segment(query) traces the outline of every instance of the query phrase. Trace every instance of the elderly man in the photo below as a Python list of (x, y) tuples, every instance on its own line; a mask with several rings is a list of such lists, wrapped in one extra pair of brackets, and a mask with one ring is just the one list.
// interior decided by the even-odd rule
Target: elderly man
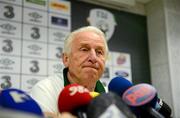
[(92, 26), (87, 26), (76, 30), (71, 33), (70, 34), (65, 41), (64, 45), (63, 56), (62, 54), (63, 63), (65, 67), (63, 70), (63, 74), (58, 74), (47, 78), (39, 82), (32, 88), (31, 95), (39, 104), (44, 112), (59, 114), (57, 103), (58, 101), (58, 97), (61, 91), (64, 87), (65, 86), (69, 84), (76, 83), (85, 87), (90, 91), (95, 91), (100, 93), (105, 92), (105, 90), (103, 86), (99, 80), (103, 73), (105, 68), (105, 62), (107, 58), (108, 54), (108, 47), (106, 42), (105, 37), (103, 32), (97, 28)]

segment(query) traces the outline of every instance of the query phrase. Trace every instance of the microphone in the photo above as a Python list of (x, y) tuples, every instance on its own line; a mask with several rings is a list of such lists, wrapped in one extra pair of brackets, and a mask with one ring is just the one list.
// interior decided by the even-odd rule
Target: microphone
[(129, 81), (126, 79), (122, 77), (118, 77), (120, 76), (114, 78), (109, 82), (108, 89), (108, 90), (113, 92), (120, 96), (121, 98), (122, 96), (124, 92), (124, 91), (133, 86), (133, 84)]
[(65, 86), (63, 90), (61, 92), (58, 99), (58, 108), (61, 113), (64, 112), (69, 112), (77, 116), (79, 117), (77, 118), (82, 118), (86, 117), (84, 116), (85, 114), (87, 105), (89, 104), (92, 99), (92, 95), (91, 97), (89, 90), (82, 86), (77, 84), (72, 84)]
[(24, 112), (17, 110), (13, 110), (8, 108), (4, 108), (0, 107), (0, 118), (43, 118), (45, 117), (34, 114), (26, 112)]
[(108, 92), (110, 93), (103, 93), (93, 99), (90, 103), (87, 108), (87, 118), (135, 118), (135, 116), (131, 111), (129, 108), (122, 100), (119, 96), (112, 92)]
[(131, 107), (137, 116), (146, 117), (144, 116), (148, 117), (147, 116), (151, 118), (164, 118), (164, 116), (163, 116), (154, 109), (155, 106), (157, 101), (157, 93), (156, 89), (152, 86), (148, 84), (140, 84), (136, 85), (132, 87), (131, 87), (124, 92), (122, 97), (123, 101)]
[[(126, 79), (122, 77), (117, 77), (113, 78), (110, 82), (108, 86), (109, 91), (111, 91), (117, 94), (121, 97), (122, 97), (123, 93), (129, 88), (133, 86), (133, 84), (129, 81)], [(155, 104), (154, 109), (164, 116), (164, 117), (169, 118), (171, 117), (171, 112), (172, 114), (171, 108), (161, 99), (157, 97), (156, 106)]]
[(0, 107), (7, 109), (17, 110), (18, 111), (34, 114), (39, 116), (43, 116), (43, 114), (39, 106), (35, 100), (34, 100), (26, 93), (24, 91), (13, 88), (9, 88), (11, 89), (6, 89), (1, 91), (0, 96)]
[(171, 115), (172, 111), (169, 105), (162, 100), (163, 99), (158, 98), (157, 103), (155, 107), (156, 110), (160, 113), (166, 118), (171, 118)]

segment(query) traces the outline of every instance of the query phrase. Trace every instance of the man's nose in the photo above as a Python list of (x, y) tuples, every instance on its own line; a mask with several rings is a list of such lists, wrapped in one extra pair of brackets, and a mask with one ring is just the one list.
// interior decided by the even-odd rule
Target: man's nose
[(93, 63), (96, 63), (97, 61), (97, 55), (95, 50), (91, 50), (89, 56), (89, 61)]

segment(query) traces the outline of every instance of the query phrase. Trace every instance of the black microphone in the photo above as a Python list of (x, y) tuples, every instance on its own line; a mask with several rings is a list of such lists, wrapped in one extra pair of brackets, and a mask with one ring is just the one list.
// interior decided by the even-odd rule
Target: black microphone
[(110, 93), (103, 93), (93, 99), (90, 103), (87, 108), (87, 118), (136, 118), (136, 117), (131, 111), (129, 108), (122, 100), (119, 96), (112, 92), (108, 92)]
[(171, 118), (171, 115), (172, 111), (169, 105), (162, 100), (163, 99), (158, 98), (157, 103), (155, 107), (156, 110), (160, 113), (166, 118)]

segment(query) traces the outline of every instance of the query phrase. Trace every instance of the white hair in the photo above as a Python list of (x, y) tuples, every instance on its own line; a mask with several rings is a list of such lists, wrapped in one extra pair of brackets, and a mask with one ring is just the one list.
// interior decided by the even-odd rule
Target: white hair
[(97, 27), (91, 26), (84, 26), (86, 27), (82, 27), (70, 33), (67, 37), (64, 42), (64, 46), (63, 53), (65, 53), (69, 54), (71, 52), (71, 48), (72, 42), (75, 38), (74, 39), (75, 35), (76, 35), (81, 32), (90, 31), (91, 31), (97, 34), (101, 37), (102, 37), (103, 41), (104, 40), (106, 55), (105, 53), (106, 57), (107, 58), (109, 50), (108, 47), (105, 37), (104, 33), (99, 29)]

